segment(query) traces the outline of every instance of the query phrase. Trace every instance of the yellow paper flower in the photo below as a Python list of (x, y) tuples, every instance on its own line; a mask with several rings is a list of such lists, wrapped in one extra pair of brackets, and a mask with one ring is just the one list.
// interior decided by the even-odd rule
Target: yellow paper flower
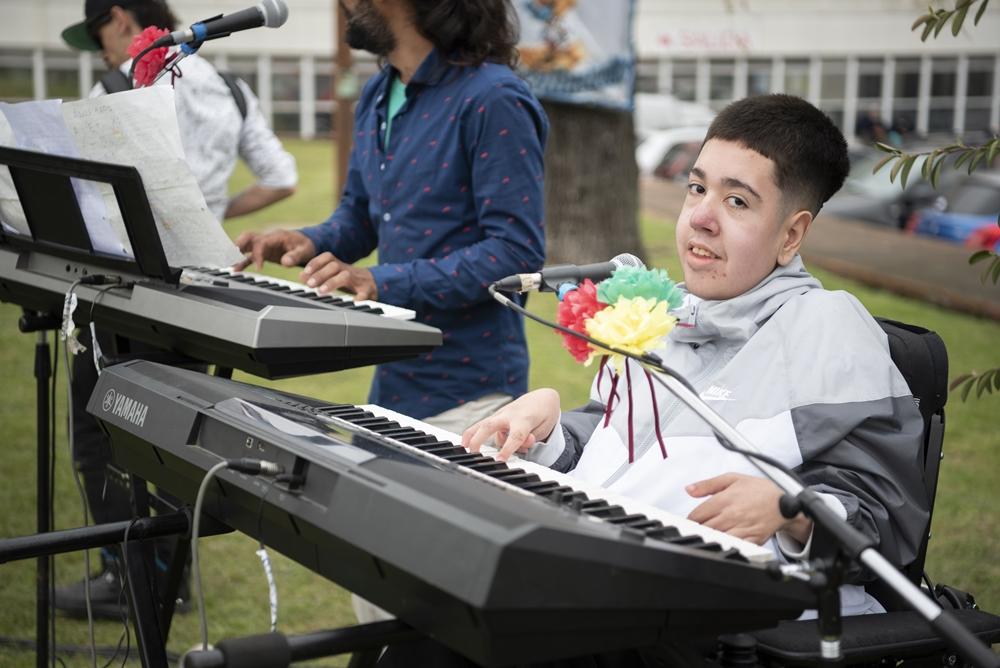
[[(637, 297), (618, 299), (615, 304), (598, 312), (586, 322), (587, 333), (592, 337), (622, 350), (640, 355), (653, 350), (660, 344), (660, 340), (672, 330), (677, 320), (666, 312), (669, 305), (666, 301)], [(607, 351), (594, 351), (590, 359), (603, 355)], [(617, 363), (621, 362), (621, 355), (612, 355), (612, 359)]]

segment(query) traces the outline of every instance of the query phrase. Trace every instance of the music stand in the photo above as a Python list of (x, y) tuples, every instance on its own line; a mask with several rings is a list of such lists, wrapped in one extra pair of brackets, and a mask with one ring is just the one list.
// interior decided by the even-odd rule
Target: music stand
[[(135, 167), (59, 156), (0, 146), (0, 163), (8, 167), (32, 237), (0, 230), (0, 244), (21, 250), (34, 251), (133, 275), (139, 274), (173, 284), (178, 284), (181, 271), (169, 267), (139, 172)], [(46, 332), (60, 329), (61, 315), (58, 311), (34, 311), (22, 304), (26, 311), (19, 322), (19, 331), (39, 333), (34, 355), (37, 396), (37, 533), (46, 534), (52, 532), (49, 444), (49, 417), (52, 410), (48, 392), (51, 381), (50, 351)], [(134, 255), (130, 258), (105, 253), (94, 249), (72, 182), (73, 178), (106, 183), (112, 187)], [(36, 586), (36, 665), (40, 668), (48, 665), (50, 643), (48, 622), (50, 615), (51, 557), (50, 553), (37, 557)]]

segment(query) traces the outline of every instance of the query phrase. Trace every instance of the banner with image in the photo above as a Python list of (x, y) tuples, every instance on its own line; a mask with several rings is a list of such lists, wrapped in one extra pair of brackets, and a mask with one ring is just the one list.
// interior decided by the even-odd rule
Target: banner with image
[(632, 31), (634, 0), (514, 0), (521, 26), (519, 49), (521, 58), (519, 73), (528, 81), (539, 98), (586, 105), (595, 105), (631, 110), (635, 75), (635, 60)]

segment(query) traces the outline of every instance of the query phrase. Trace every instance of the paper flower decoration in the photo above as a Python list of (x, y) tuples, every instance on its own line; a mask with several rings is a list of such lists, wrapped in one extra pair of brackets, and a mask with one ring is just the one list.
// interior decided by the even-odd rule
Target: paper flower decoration
[[(655, 349), (676, 324), (678, 320), (668, 312), (681, 306), (683, 296), (665, 271), (631, 267), (620, 267), (608, 278), (596, 285), (588, 279), (563, 296), (557, 312), (558, 324), (628, 353), (642, 355)], [(605, 413), (605, 426), (609, 422), (619, 396), (619, 370), (625, 370), (624, 390), (629, 402), (628, 440), (629, 462), (634, 461), (634, 439), (632, 419), (632, 389), (630, 368), (620, 354), (610, 353), (570, 334), (561, 331), (563, 345), (577, 361), (588, 365), (597, 357), (602, 358), (597, 385), (600, 394), (605, 370), (612, 375)], [(650, 388), (656, 437), (663, 457), (668, 456), (659, 426), (659, 418), (653, 381), (648, 371), (644, 371)], [(614, 364), (608, 364), (609, 355)]]
[[(577, 288), (566, 294), (557, 309), (557, 320), (559, 324), (582, 334), (587, 334), (586, 324), (596, 313), (608, 305), (598, 302), (596, 285), (589, 279), (585, 279)], [(594, 356), (598, 355), (587, 342), (579, 338), (562, 332), (563, 345), (577, 361), (589, 365)]]
[[(135, 82), (138, 87), (151, 85), (165, 65), (168, 47), (160, 47), (151, 51), (143, 56), (135, 65), (134, 72)], [(150, 26), (134, 37), (127, 50), (129, 54), (133, 59), (160, 37), (169, 33), (168, 30), (154, 26)]]
[[(670, 332), (676, 322), (676, 318), (668, 314), (668, 302), (640, 297), (618, 299), (614, 304), (596, 313), (586, 324), (586, 332), (593, 338), (610, 344), (624, 351), (640, 355), (655, 349), (662, 338)], [(617, 366), (622, 356), (611, 354)]]

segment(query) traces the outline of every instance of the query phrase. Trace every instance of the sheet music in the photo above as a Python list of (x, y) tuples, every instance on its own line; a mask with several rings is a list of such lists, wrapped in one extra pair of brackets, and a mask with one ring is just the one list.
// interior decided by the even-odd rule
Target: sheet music
[(83, 157), (94, 160), (135, 166), (142, 178), (168, 261), (173, 266), (230, 266), (243, 257), (206, 206), (202, 193), (186, 161), (177, 124), (173, 89), (168, 86), (153, 86), (111, 95), (62, 104), (62, 115)]
[[(7, 165), (0, 165), (0, 223), (7, 232), (12, 231), (30, 237), (30, 232)], [(15, 147), (16, 143), (12, 129), (4, 114), (0, 111), (0, 146), (6, 146)]]
[[(63, 120), (59, 100), (43, 100), (14, 104), (0, 103), (0, 112), (4, 117), (10, 135), (4, 138), (0, 132), (0, 141), (9, 146), (46, 153), (71, 157), (81, 157), (73, 137)], [(116, 204), (109, 208), (96, 182), (79, 179), (70, 179), (92, 244), (95, 250), (115, 255), (131, 257), (131, 251), (121, 223)], [(9, 209), (10, 220), (9, 224), (22, 234), (31, 235), (11, 179), (9, 169), (5, 168), (0, 179), (0, 197), (6, 205), (0, 213), (7, 214)], [(114, 211), (119, 217), (118, 228), (113, 223), (108, 211)], [(9, 203), (12, 198), (15, 204)]]

